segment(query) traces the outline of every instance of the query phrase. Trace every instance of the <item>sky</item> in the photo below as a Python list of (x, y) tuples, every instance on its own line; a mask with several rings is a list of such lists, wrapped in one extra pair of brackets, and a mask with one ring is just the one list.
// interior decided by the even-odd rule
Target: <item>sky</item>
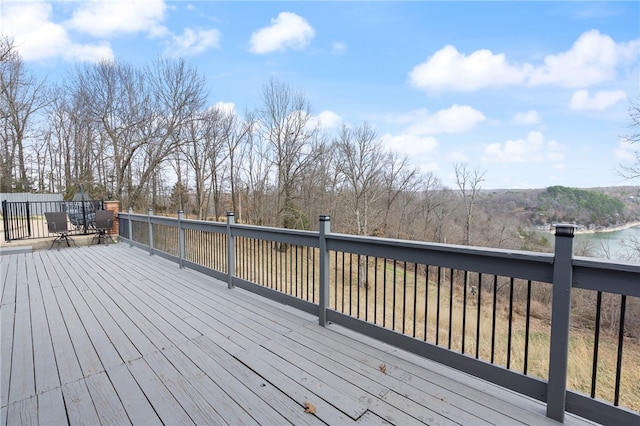
[(80, 63), (109, 59), (144, 66), (160, 56), (185, 59), (202, 73), (208, 81), (209, 103), (232, 107), (241, 115), (260, 106), (263, 86), (273, 77), (304, 93), (311, 104), (314, 116), (327, 131), (334, 134), (343, 126), (372, 125), (386, 147), (406, 157), (424, 172), (432, 172), (451, 188), (455, 186), (454, 164), (462, 162), (485, 173), (482, 188), (541, 188), (558, 185), (584, 188), (640, 184), (640, 180), (623, 180), (617, 172), (619, 165), (630, 161), (639, 147), (627, 143), (623, 135), (630, 133), (629, 107), (640, 100), (640, 1), (619, 2), (398, 1), (254, 1), (60, 1), (0, 0), (0, 33), (13, 37), (28, 69), (37, 76), (58, 83)]

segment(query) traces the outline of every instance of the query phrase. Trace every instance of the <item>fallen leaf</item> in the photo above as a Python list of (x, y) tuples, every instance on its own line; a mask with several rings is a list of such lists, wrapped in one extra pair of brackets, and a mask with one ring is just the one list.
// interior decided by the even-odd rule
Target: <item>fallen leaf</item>
[(386, 374), (386, 366), (385, 364), (381, 364), (379, 368), (382, 373)]
[(316, 412), (316, 408), (314, 405), (307, 401), (306, 403), (305, 401), (305, 413), (315, 414)]

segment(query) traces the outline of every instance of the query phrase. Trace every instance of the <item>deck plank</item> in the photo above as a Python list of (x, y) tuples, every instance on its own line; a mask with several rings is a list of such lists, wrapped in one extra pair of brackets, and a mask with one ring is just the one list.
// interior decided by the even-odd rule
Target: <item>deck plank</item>
[[(44, 374), (53, 374), (57, 375), (61, 385), (71, 383), (82, 379), (84, 376), (79, 362), (61, 310), (59, 306), (54, 292), (54, 288), (62, 288), (62, 282), (52, 267), (49, 274), (46, 282), (42, 282), (40, 288), (41, 294), (54, 354), (57, 370), (43, 371)], [(46, 265), (48, 264), (49, 256), (41, 256), (39, 259)], [(38, 379), (45, 383), (49, 379)], [(40, 374), (40, 367), (38, 367), (38, 374)], [(34, 261), (38, 259), (34, 256)]]
[(62, 391), (69, 422), (71, 424), (87, 424), (96, 425), (100, 423), (100, 419), (84, 379), (69, 383), (62, 386)]
[[(400, 381), (392, 381), (378, 368), (369, 370), (376, 375), (387, 380), (374, 380), (364, 374), (355, 373), (352, 369), (356, 363), (352, 358), (340, 357), (332, 358), (321, 355), (317, 350), (319, 345), (314, 344), (312, 349), (304, 346), (291, 339), (281, 339), (268, 342), (262, 346), (290, 360), (297, 360), (298, 365), (308, 371), (318, 371), (320, 376), (329, 381), (334, 387), (337, 379), (342, 379), (360, 388), (362, 396), (358, 399), (378, 416), (390, 422), (397, 424), (408, 424), (415, 423), (417, 419), (424, 422), (441, 424), (454, 423), (443, 416), (441, 401), (434, 400), (434, 406), (438, 406), (440, 410), (434, 410), (408, 402), (400, 406), (394, 404), (385, 397), (392, 387), (397, 387), (401, 385)], [(344, 389), (345, 391), (354, 394), (353, 390)], [(346, 358), (350, 362), (343, 362)], [(408, 407), (415, 407), (410, 411)], [(386, 385), (380, 383), (384, 381)]]
[(55, 353), (45, 309), (45, 303), (41, 293), (33, 297), (30, 302), (33, 340), (33, 350), (35, 373), (35, 378), (36, 390), (38, 394), (60, 387), (61, 383), (58, 374), (51, 374), (52, 371), (57, 372), (58, 369), (56, 361)]
[[(0, 405), (7, 408), (9, 396), (9, 388), (11, 372), (14, 333), (15, 309), (15, 303), (3, 305), (0, 311), (0, 342), (1, 346), (0, 351)], [(6, 420), (6, 411), (4, 411), (2, 421)]]
[[(319, 327), (317, 317), (239, 289), (228, 289), (225, 283), (122, 244), (5, 255), (0, 258), (2, 287), (2, 423), (107, 424), (318, 424), (555, 424), (544, 416), (544, 404), (334, 325)], [(305, 402), (315, 405), (316, 414), (304, 413)], [(569, 424), (589, 424), (568, 414)], [(387, 374), (379, 370), (384, 362)]]
[(125, 364), (121, 364), (107, 369), (107, 374), (112, 383), (115, 390), (127, 413), (128, 417), (133, 424), (160, 424), (161, 422), (153, 407), (143, 392), (141, 388)]
[(163, 424), (172, 425), (172, 424), (183, 425), (194, 424), (194, 422), (182, 405), (178, 402), (162, 379), (163, 376), (158, 376), (147, 363), (143, 357), (128, 363), (128, 368), (143, 392), (146, 399), (151, 405)]
[(85, 380), (87, 387), (101, 424), (108, 424), (119, 425), (126, 424), (131, 422), (122, 403), (109, 378), (105, 372), (88, 376)]
[(197, 424), (225, 424), (224, 418), (218, 413), (213, 405), (214, 401), (208, 401), (201, 395), (196, 387), (173, 366), (169, 360), (160, 352), (148, 354), (145, 358), (149, 365), (162, 380), (172, 394), (193, 420)]
[[(249, 368), (230, 357), (223, 355), (227, 353), (223, 347), (219, 345), (208, 337), (203, 335), (191, 342), (203, 352), (215, 360), (215, 364), (206, 364), (211, 368), (222, 367), (232, 376), (248, 388), (259, 397), (270, 407), (293, 424), (298, 425), (319, 425), (324, 423), (315, 416), (304, 412), (304, 405), (294, 400), (281, 391), (278, 387), (272, 385), (268, 380)], [(261, 404), (255, 404), (256, 409), (260, 409)], [(253, 409), (253, 405), (248, 408)]]
[(31, 316), (29, 302), (28, 288), (26, 283), (21, 283), (16, 290), (16, 304), (13, 343), (13, 352), (11, 358), (11, 368), (9, 388), (9, 404), (28, 398), (35, 394), (35, 375), (33, 361), (33, 345), (31, 331)]
[(12, 403), (8, 406), (7, 424), (16, 424), (27, 425), (38, 424), (38, 419), (37, 400), (36, 396), (32, 396)]
[(61, 425), (68, 424), (68, 420), (66, 412), (61, 388), (57, 388), (38, 395), (38, 424), (45, 425)]
[[(243, 383), (225, 369), (223, 365), (229, 362), (223, 359), (232, 357), (227, 354), (213, 357), (203, 351), (192, 341), (183, 343), (177, 348), (173, 348), (166, 352), (175, 352), (179, 349), (189, 360), (190, 364), (184, 361), (180, 363), (192, 373), (199, 370), (215, 383), (217, 394), (225, 400), (231, 401), (243, 410), (240, 414), (244, 422), (264, 422), (270, 424), (287, 424), (287, 419), (280, 414), (268, 403), (263, 400)], [(223, 414), (227, 421), (231, 418)], [(237, 410), (236, 406), (231, 409)], [(247, 413), (250, 417), (246, 417)]]

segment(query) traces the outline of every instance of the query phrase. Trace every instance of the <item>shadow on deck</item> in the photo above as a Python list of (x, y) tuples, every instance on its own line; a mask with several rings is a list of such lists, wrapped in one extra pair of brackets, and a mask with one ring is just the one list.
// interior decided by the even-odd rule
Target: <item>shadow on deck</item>
[[(319, 327), (318, 318), (237, 288), (229, 291), (226, 284), (138, 249), (116, 244), (14, 254), (0, 256), (2, 289), (1, 399), (3, 424), (193, 424), (455, 424), (556, 424), (545, 416), (545, 404), (334, 325)], [(566, 424), (586, 424), (583, 419), (567, 414)]]

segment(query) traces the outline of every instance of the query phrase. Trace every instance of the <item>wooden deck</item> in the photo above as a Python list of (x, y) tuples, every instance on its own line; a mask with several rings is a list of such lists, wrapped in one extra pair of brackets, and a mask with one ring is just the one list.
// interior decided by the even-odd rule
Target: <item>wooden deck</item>
[[(556, 423), (546, 418), (544, 404), (333, 325), (324, 328), (317, 325), (317, 318), (238, 289), (229, 290), (224, 283), (123, 244), (2, 255), (0, 259), (2, 288), (1, 311), (1, 394), (2, 424), (290, 424), (539, 424)], [(567, 424), (587, 424), (581, 419), (567, 415)], [(306, 402), (315, 407), (315, 413), (305, 413)]]

